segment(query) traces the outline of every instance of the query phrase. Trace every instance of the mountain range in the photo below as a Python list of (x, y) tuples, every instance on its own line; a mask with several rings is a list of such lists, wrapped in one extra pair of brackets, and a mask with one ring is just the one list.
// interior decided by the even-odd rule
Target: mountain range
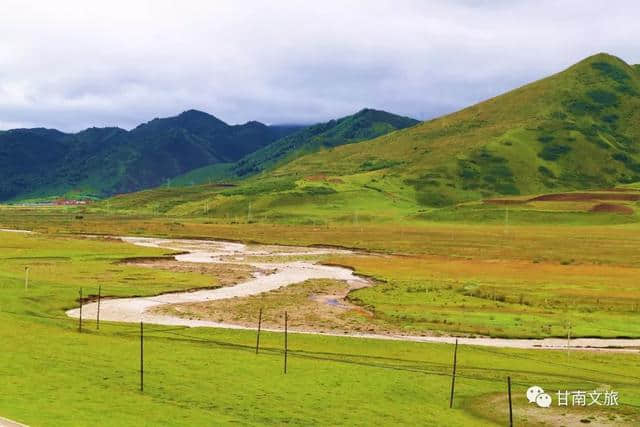
[(170, 183), (175, 178), (175, 183), (211, 180), (213, 176), (209, 171), (224, 170), (217, 178), (233, 179), (254, 174), (279, 162), (328, 146), (335, 146), (368, 139), (396, 129), (414, 125), (419, 121), (376, 110), (365, 109), (355, 115), (308, 127), (297, 125), (268, 126), (256, 121), (251, 121), (242, 125), (230, 125), (209, 114), (194, 110), (186, 111), (175, 117), (157, 118), (128, 131), (118, 128), (92, 128), (73, 134), (50, 129), (17, 129), (0, 132), (0, 200), (12, 200), (58, 196), (80, 197), (91, 196), (99, 198), (119, 193), (126, 193)]
[(0, 200), (61, 195), (71, 192), (99, 197), (138, 190), (156, 186), (175, 176), (205, 165), (239, 160), (243, 156), (301, 128), (301, 126), (269, 126), (253, 121), (240, 125), (229, 125), (213, 116), (196, 110), (189, 110), (175, 117), (157, 118), (141, 125), (130, 131), (118, 128), (90, 128), (77, 133), (65, 133), (51, 129), (17, 129), (0, 132)]

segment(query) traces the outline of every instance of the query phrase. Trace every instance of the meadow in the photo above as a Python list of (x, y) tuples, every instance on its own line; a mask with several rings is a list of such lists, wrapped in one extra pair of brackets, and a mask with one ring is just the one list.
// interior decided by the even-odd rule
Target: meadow
[[(108, 239), (86, 239), (67, 236), (0, 233), (0, 338), (4, 348), (0, 355), (2, 394), (0, 415), (33, 425), (113, 425), (238, 424), (347, 425), (396, 424), (441, 425), (444, 418), (448, 425), (503, 425), (508, 421), (506, 377), (512, 377), (515, 421), (519, 424), (532, 424), (550, 419), (633, 425), (640, 421), (637, 354), (572, 351), (531, 351), (463, 346), (459, 347), (454, 407), (449, 409), (453, 345), (426, 344), (293, 334), (289, 335), (288, 374), (283, 374), (282, 333), (263, 333), (260, 354), (255, 354), (255, 332), (241, 331), (145, 326), (144, 391), (139, 390), (139, 325), (101, 323), (99, 331), (93, 319), (86, 319), (81, 334), (76, 320), (66, 318), (63, 310), (77, 304), (79, 286), (89, 295), (101, 284), (104, 295), (151, 295), (170, 290), (212, 285), (212, 278), (200, 274), (147, 269), (117, 262), (125, 258), (163, 255), (162, 250), (131, 246)], [(620, 407), (554, 407), (544, 413), (527, 404), (524, 395), (532, 383), (549, 390), (616, 390), (620, 396)], [(24, 266), (31, 266), (28, 290), (24, 285)]]

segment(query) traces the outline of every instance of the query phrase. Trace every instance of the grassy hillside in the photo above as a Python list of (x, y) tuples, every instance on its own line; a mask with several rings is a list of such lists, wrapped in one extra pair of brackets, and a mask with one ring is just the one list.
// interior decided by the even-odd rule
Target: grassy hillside
[(231, 126), (206, 113), (190, 110), (175, 117), (156, 119), (141, 125), (129, 132), (118, 128), (91, 128), (75, 134), (66, 134), (55, 130), (43, 129), (22, 129), (0, 132), (0, 200), (53, 196), (69, 193), (98, 196), (134, 191), (159, 185), (167, 179), (204, 165), (235, 161), (248, 154), (299, 128), (294, 126), (282, 126), (270, 127), (257, 122), (250, 122), (243, 125)]
[(560, 73), (450, 115), (366, 143), (337, 148), (300, 159), (282, 167), (277, 174), (299, 176), (312, 172), (335, 176), (348, 176), (350, 180), (366, 174), (369, 165), (378, 165), (381, 169), (369, 178), (369, 182), (383, 177), (398, 183), (398, 191), (405, 185), (412, 188), (418, 203), (427, 206), (437, 206), (498, 195), (528, 194), (570, 189), (604, 188), (640, 180), (640, 119), (640, 75), (618, 58), (599, 53)]
[(186, 174), (176, 179), (176, 183), (183, 185), (190, 185), (219, 180), (227, 180), (247, 177), (268, 170), (302, 156), (324, 149), (353, 143), (374, 138), (391, 132), (398, 129), (403, 129), (417, 124), (420, 121), (373, 109), (363, 109), (356, 114), (307, 127), (247, 155), (235, 163), (221, 167), (217, 165), (206, 166)]
[(282, 164), (304, 155), (318, 151), (322, 149), (344, 145), (374, 138), (378, 136), (387, 134), (398, 129), (402, 129), (416, 125), (419, 121), (385, 112), (371, 109), (364, 109), (356, 114), (309, 127), (282, 139), (249, 155), (237, 162), (233, 169), (234, 173), (240, 177), (251, 175), (268, 169), (278, 164)]
[[(199, 215), (295, 221), (317, 220), (358, 221), (434, 216), (434, 208), (446, 208), (444, 216), (460, 217), (458, 207), (462, 203), (494, 197), (540, 194), (583, 189), (603, 189), (640, 181), (640, 74), (637, 69), (610, 55), (600, 54), (588, 58), (562, 72), (452, 114), (370, 140), (341, 146), (322, 148), (243, 181), (235, 188), (222, 189), (209, 186), (194, 188), (188, 192), (152, 191), (113, 199), (111, 207), (126, 210), (141, 210), (179, 215)], [(504, 219), (504, 206), (492, 210)], [(265, 154), (271, 146), (254, 154)], [(631, 203), (630, 210), (635, 213), (636, 204)], [(569, 221), (585, 222), (572, 217)]]

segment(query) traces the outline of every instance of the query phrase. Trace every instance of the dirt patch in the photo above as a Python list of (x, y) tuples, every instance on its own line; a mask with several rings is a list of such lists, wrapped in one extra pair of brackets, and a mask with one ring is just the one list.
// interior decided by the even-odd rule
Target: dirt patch
[(323, 174), (316, 174), (318, 175), (313, 175), (305, 177), (305, 180), (310, 181), (322, 181), (326, 180), (327, 176)]
[[(555, 397), (551, 392), (554, 402), (550, 408), (541, 408), (533, 404), (528, 403), (525, 397), (524, 390), (517, 389), (512, 393), (513, 403), (514, 425), (523, 426), (582, 426), (586, 425), (605, 426), (636, 426), (640, 421), (640, 414), (633, 408), (622, 406), (614, 406), (610, 407), (600, 406), (574, 406), (560, 407), (556, 405)], [(502, 425), (508, 422), (508, 395), (504, 393), (495, 393), (475, 398), (465, 406), (476, 415)]]
[(594, 206), (590, 211), (600, 213), (608, 213), (629, 214), (633, 214), (634, 210), (628, 206), (617, 204), (601, 203)]
[(316, 174), (318, 175), (313, 175), (305, 177), (305, 180), (315, 182), (326, 182), (334, 184), (343, 184), (344, 182), (342, 179), (338, 178), (329, 178), (324, 174)]
[(152, 268), (177, 272), (187, 272), (213, 276), (216, 280), (216, 284), (223, 286), (230, 286), (248, 280), (256, 274), (271, 274), (274, 270), (261, 269), (245, 264), (219, 263), (188, 263), (177, 261), (173, 258), (161, 257), (158, 258), (148, 257), (146, 258), (131, 258), (123, 261), (123, 263), (140, 267)]

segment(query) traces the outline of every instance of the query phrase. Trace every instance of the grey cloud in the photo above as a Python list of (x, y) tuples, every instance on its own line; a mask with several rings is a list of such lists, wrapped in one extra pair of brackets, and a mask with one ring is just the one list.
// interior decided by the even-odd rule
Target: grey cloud
[(640, 15), (640, 5), (633, 1), (608, 2), (560, 1), (471, 1), (364, 0), (311, 2), (289, 1), (119, 1), (95, 3), (76, 1), (47, 2), (4, 0), (0, 5), (0, 129), (19, 126), (46, 126), (71, 131), (94, 125), (130, 127), (155, 117), (172, 115), (189, 108), (203, 109), (232, 124), (254, 120), (272, 123), (315, 122), (350, 114), (364, 107), (378, 108), (423, 119), (447, 113), (560, 70), (593, 53), (605, 50), (630, 62), (640, 62), (638, 29), (634, 18)]

